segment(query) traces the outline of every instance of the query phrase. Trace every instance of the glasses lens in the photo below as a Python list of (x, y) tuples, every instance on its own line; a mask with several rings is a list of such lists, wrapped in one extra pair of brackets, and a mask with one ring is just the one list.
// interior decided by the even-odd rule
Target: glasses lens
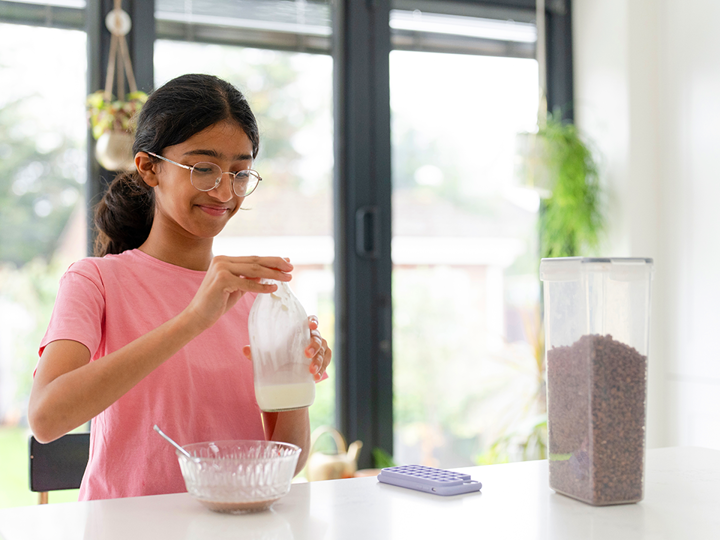
[(259, 178), (254, 171), (247, 170), (238, 172), (235, 176), (233, 187), (236, 194), (241, 197), (244, 197), (252, 193), (258, 185)]
[(216, 164), (208, 162), (201, 162), (194, 165), (191, 172), (191, 182), (195, 188), (201, 191), (209, 191), (215, 188), (218, 180), (222, 174), (221, 168)]

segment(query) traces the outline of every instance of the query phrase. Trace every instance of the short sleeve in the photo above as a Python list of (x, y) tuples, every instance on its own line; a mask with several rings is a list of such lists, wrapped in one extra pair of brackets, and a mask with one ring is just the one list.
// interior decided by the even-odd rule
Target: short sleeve
[(92, 358), (96, 359), (103, 336), (105, 309), (105, 297), (103, 285), (99, 269), (86, 259), (73, 264), (61, 279), (58, 293), (48, 328), (40, 344), (39, 353), (41, 357), (45, 347), (53, 341), (62, 340), (73, 340), (81, 343), (89, 349)]

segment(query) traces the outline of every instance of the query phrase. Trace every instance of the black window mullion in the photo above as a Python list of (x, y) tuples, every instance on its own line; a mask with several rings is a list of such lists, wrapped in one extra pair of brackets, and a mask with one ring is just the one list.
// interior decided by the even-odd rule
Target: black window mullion
[(389, 21), (389, 0), (342, 0), (335, 3), (333, 37), (335, 120), (335, 231), (337, 410), (337, 424), (349, 440), (361, 439), (366, 449), (360, 456), (360, 468), (372, 465), (372, 450), (379, 447), (392, 454), (393, 431), (392, 390), (391, 239), (391, 204), (389, 65), (390, 40)]
[[(106, 1), (100, 0), (88, 0), (86, 10), (87, 56), (87, 90), (88, 94), (103, 88), (109, 52), (110, 35), (105, 27)], [(95, 157), (95, 142), (90, 129), (88, 129), (87, 142), (87, 165), (86, 202), (88, 210), (87, 215), (87, 255), (92, 255), (96, 233), (94, 223), (93, 208), (102, 196), (106, 187), (102, 177), (107, 177), (108, 172), (101, 168)]]
[(569, 122), (574, 122), (573, 99), (574, 101), (572, 58), (572, 49), (571, 0), (555, 0), (549, 3), (546, 12), (546, 44), (547, 66), (547, 103), (549, 112), (561, 111), (563, 119)]
[(129, 13), (134, 24), (129, 37), (129, 46), (135, 79), (139, 90), (150, 93), (154, 87), (154, 44), (156, 37), (154, 12), (155, 8), (155, 0), (132, 0)]

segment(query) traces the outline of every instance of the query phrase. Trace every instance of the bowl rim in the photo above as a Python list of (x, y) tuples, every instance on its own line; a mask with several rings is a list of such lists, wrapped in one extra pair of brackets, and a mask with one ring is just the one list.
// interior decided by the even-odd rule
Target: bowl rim
[[(244, 439), (226, 439), (222, 440), (203, 441), (181, 445), (182, 448), (193, 456), (189, 458), (178, 450), (175, 450), (176, 455), (180, 458), (197, 463), (206, 462), (213, 462), (218, 460), (227, 461), (240, 461), (253, 463), (257, 463), (272, 460), (278, 460), (297, 459), (302, 452), (302, 448), (294, 444), (285, 442), (275, 441)], [(254, 457), (232, 458), (202, 457), (192, 455), (191, 447), (206, 447), (212, 444), (220, 445), (225, 444), (238, 444), (241, 443), (261, 443), (270, 447), (277, 446), (285, 448), (292, 452), (283, 456), (271, 457)]]

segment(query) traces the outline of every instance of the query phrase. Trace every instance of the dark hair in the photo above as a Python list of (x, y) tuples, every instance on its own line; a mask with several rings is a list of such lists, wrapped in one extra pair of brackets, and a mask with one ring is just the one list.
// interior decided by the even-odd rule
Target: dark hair
[[(247, 101), (241, 92), (231, 84), (214, 76), (199, 74), (189, 74), (175, 78), (153, 92), (144, 105), (138, 117), (132, 152), (147, 151), (161, 154), (164, 148), (184, 142), (192, 136), (221, 121), (230, 119), (238, 123), (251, 141), (253, 148), (253, 157), (257, 156), (259, 148), (259, 132), (256, 120)], [(137, 171), (121, 173), (113, 180), (104, 196), (95, 209), (95, 222), (98, 232), (94, 248), (95, 255), (117, 254), (140, 246), (148, 237), (154, 217), (154, 192), (142, 179)]]

